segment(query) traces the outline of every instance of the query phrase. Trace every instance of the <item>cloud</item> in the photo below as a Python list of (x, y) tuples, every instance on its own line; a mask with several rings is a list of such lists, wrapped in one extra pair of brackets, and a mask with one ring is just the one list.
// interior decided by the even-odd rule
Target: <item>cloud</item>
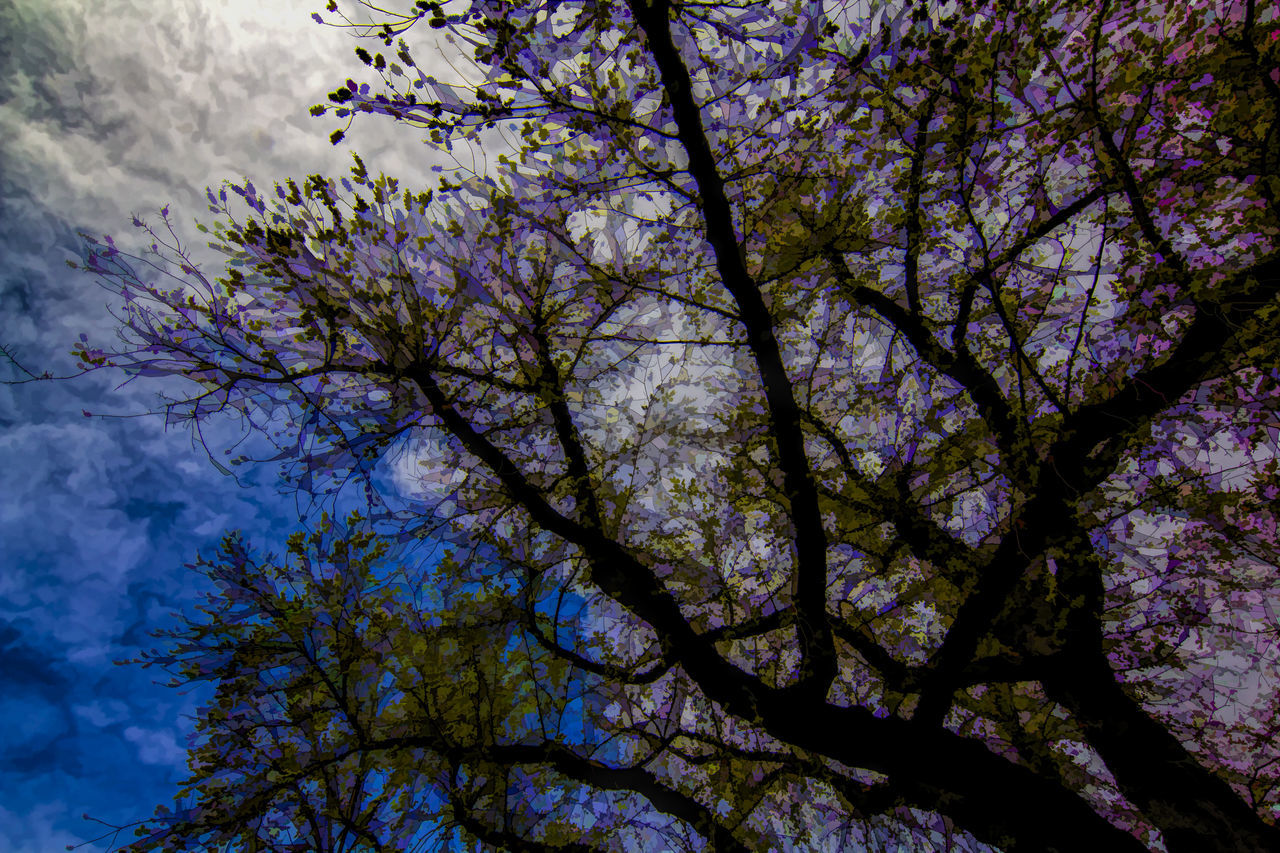
[(186, 757), (186, 749), (178, 744), (174, 732), (170, 730), (154, 730), (131, 726), (124, 729), (123, 736), (137, 746), (139, 759), (145, 764), (185, 767)]
[(46, 691), (15, 686), (11, 686), (0, 700), (0, 722), (5, 734), (0, 743), (0, 768), (38, 766), (45, 761), (33, 762), (34, 757), (46, 755), (58, 746), (58, 741), (70, 731), (72, 725), (60, 703)]
[[(345, 173), (350, 164), (349, 148), (329, 146), (326, 138), (335, 120), (312, 118), (307, 111), (349, 75), (378, 84), (376, 76), (354, 59), (350, 34), (311, 22), (312, 3), (264, 3), (243, 1), (214, 4), (184, 0), (113, 3), (109, 14), (85, 0), (17, 0), (6, 25), (24, 31), (39, 47), (20, 45), (0, 117), (12, 163), (38, 179), (40, 203), (54, 211), (73, 211), (78, 224), (97, 230), (119, 229), (128, 222), (127, 213), (154, 210), (171, 201), (184, 220), (204, 214), (203, 187), (248, 175), (259, 181), (317, 172)], [(411, 179), (432, 162), (448, 162), (447, 156), (426, 150), (414, 131), (374, 119), (356, 127), (348, 136), (372, 166)], [(50, 53), (76, 57), (73, 65), (49, 62)]]
[(66, 683), (66, 679), (60, 670), (57, 658), (26, 642), (20, 629), (15, 624), (5, 620), (0, 620), (0, 682), (11, 688), (20, 685), (28, 685), (49, 690), (60, 690)]
[(96, 700), (87, 704), (77, 704), (72, 706), (73, 713), (79, 718), (84, 720), (94, 727), (102, 728), (120, 722), (129, 718), (131, 712), (127, 705), (122, 701), (111, 699), (106, 700)]
[[(47, 853), (66, 849), (69, 845), (79, 844), (83, 839), (59, 826), (69, 818), (67, 806), (59, 801), (39, 805), (32, 809), (11, 811), (0, 805), (0, 848), (10, 853)], [(93, 853), (104, 848), (95, 845), (78, 848), (80, 853)]]

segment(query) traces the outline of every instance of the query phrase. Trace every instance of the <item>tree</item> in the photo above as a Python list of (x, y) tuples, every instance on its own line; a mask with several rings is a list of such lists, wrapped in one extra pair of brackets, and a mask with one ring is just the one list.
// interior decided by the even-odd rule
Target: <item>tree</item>
[[(142, 257), (96, 243), (86, 264), (126, 296), (124, 349), (78, 348), (85, 366), (189, 377), (201, 390), (168, 411), (195, 422), (231, 410), (274, 441), (296, 487), (323, 495), (353, 476), (366, 484), (371, 517), (292, 538), (286, 558), (256, 558), (234, 537), (209, 570), (225, 592), (156, 659), (218, 687), (199, 724), (185, 808), (144, 828), (138, 851), (237, 841), (247, 849), (395, 849), (457, 840), (505, 849), (888, 849), (892, 841), (919, 849), (1250, 851), (1280, 849), (1276, 696), (1277, 330), (1280, 283), (1280, 24), (1274, 4), (1117, 2), (788, 3), (532, 2), (418, 5), (355, 31), (397, 57), (356, 50), (386, 81), (381, 93), (348, 81), (312, 112), (392, 117), (448, 148), (500, 128), (518, 132), (517, 151), (485, 175), (456, 172), (425, 192), (356, 166), (350, 179), (287, 180), (272, 203), (244, 182), (245, 221), (210, 191), (227, 273), (212, 281), (196, 268), (167, 219)], [(416, 67), (407, 35), (421, 20), (474, 49), (474, 75), (443, 84)], [(422, 487), (407, 503), (377, 494), (375, 474), (397, 459)], [(399, 546), (424, 535), (451, 547), (414, 570)], [(145, 263), (180, 281), (157, 285)]]

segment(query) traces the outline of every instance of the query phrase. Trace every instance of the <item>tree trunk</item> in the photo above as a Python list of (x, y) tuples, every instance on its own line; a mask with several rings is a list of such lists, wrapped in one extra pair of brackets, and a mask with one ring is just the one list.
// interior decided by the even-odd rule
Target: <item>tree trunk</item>
[(1198, 762), (1178, 739), (1128, 695), (1101, 654), (1077, 654), (1064, 657), (1044, 674), (1043, 684), (1048, 696), (1068, 708), (1115, 777), (1121, 791), (1161, 830), (1169, 853), (1262, 853), (1280, 850), (1280, 830), (1264, 821), (1225, 782)]

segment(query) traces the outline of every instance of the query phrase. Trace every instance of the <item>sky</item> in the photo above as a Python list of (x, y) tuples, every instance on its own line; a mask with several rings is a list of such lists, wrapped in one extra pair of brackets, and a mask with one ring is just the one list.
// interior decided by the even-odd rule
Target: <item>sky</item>
[[(276, 547), (298, 523), (293, 499), (275, 493), (272, 470), (247, 471), (247, 489), (217, 471), (187, 430), (136, 414), (155, 408), (157, 392), (182, 389), (153, 380), (120, 386), (123, 377), (103, 372), (72, 380), (0, 386), (0, 756), (0, 851), (44, 853), (79, 844), (82, 851), (109, 851), (110, 828), (148, 817), (156, 804), (169, 803), (184, 773), (185, 741), (199, 696), (160, 686), (164, 672), (114, 664), (159, 644), (147, 634), (198, 602), (204, 588), (184, 564), (213, 551), (225, 530), (242, 529), (254, 545)], [(351, 34), (310, 20), (320, 0), (106, 0), (0, 0), (0, 344), (36, 373), (72, 374), (71, 346), (81, 332), (98, 342), (112, 341), (111, 294), (66, 262), (79, 259), (79, 231), (113, 235), (122, 248), (137, 247), (131, 215), (158, 220), (156, 211), (167, 203), (183, 237), (200, 247), (195, 220), (210, 222), (204, 188), (248, 176), (261, 186), (292, 176), (346, 174), (356, 149), (371, 169), (423, 184), (441, 155), (424, 145), (416, 131), (372, 118), (356, 124), (336, 149), (327, 140), (336, 120), (310, 117), (308, 109), (349, 76), (366, 80)], [(208, 444), (217, 448), (234, 438), (227, 425), (216, 426)], [(197, 257), (216, 272), (217, 256), (207, 250)], [(0, 379), (19, 376), (10, 365), (0, 365)]]

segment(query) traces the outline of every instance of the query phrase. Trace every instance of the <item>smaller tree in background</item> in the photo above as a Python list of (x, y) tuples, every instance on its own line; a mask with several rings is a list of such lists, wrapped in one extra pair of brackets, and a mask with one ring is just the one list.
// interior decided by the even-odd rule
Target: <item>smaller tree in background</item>
[(529, 614), (501, 592), (502, 576), (453, 551), (429, 570), (413, 570), (405, 559), (388, 561), (387, 542), (373, 535), (358, 514), (337, 525), (325, 515), (314, 533), (291, 536), (286, 555), (256, 557), (235, 534), (227, 537), (217, 558), (194, 564), (216, 587), (193, 620), (160, 635), (169, 648), (133, 662), (168, 669), (176, 686), (209, 683), (217, 688), (198, 719), (190, 762), (194, 783), (178, 795), (192, 806), (161, 810), (144, 832), (143, 849), (252, 849), (289, 851), (424, 850), (447, 846), (460, 830), (490, 844), (518, 849), (562, 849), (550, 840), (571, 837), (585, 814), (601, 831), (634, 837), (643, 848), (683, 849), (691, 844), (678, 819), (714, 826), (718, 816), (689, 797), (671, 793), (658, 810), (640, 804), (661, 785), (651, 772), (612, 766), (609, 743), (594, 742), (593, 725), (601, 720), (589, 676), (573, 678), (571, 665), (522, 636)]

